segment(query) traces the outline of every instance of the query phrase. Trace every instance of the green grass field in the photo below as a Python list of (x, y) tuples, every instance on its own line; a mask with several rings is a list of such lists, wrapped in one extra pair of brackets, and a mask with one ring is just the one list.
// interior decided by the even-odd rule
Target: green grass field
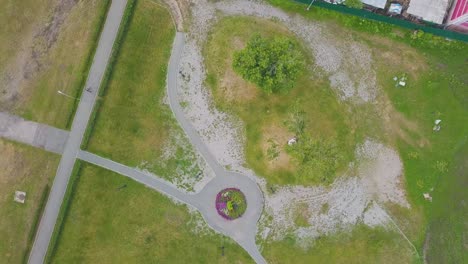
[[(403, 161), (404, 165), (407, 192), (413, 207), (411, 211), (402, 213), (391, 209), (393, 214), (416, 245), (421, 255), (425, 239), (428, 239), (428, 263), (461, 263), (466, 257), (466, 243), (460, 238), (466, 235), (466, 216), (468, 211), (461, 201), (467, 198), (466, 188), (468, 175), (463, 169), (466, 164), (466, 143), (468, 131), (468, 79), (466, 51), (468, 44), (455, 41), (446, 41), (442, 38), (432, 36), (428, 34), (416, 35), (407, 30), (334, 12), (316, 7), (309, 12), (305, 11), (305, 6), (288, 1), (269, 0), (269, 2), (289, 12), (298, 13), (311, 20), (329, 25), (336, 30), (336, 35), (340, 35), (340, 30), (352, 34), (354, 39), (360, 40), (370, 46), (376, 59), (375, 65), (378, 75), (378, 79), (395, 111), (392, 116), (396, 121), (392, 125), (398, 128), (397, 138), (389, 133), (384, 134), (383, 140), (397, 148)], [(409, 85), (403, 89), (395, 89), (392, 77), (408, 74)], [(432, 131), (435, 119), (441, 119), (443, 123), (441, 131), (436, 133)], [(434, 198), (434, 203), (426, 202), (421, 195), (430, 191)], [(413, 219), (415, 224), (407, 223), (418, 211), (422, 211), (419, 222)]]
[[(277, 35), (295, 37), (277, 22), (241, 17), (224, 18), (214, 27), (204, 51), (208, 72), (207, 83), (213, 92), (217, 107), (240, 117), (246, 127), (246, 155), (248, 164), (271, 184), (315, 184), (294, 176), (294, 164), (280, 154), (275, 163), (289, 165), (273, 167), (268, 161), (270, 138), (286, 138), (293, 136), (279, 129), (287, 116), (287, 105), (291, 105), (297, 97), (305, 101), (318, 101), (316, 108), (304, 109), (318, 127), (309, 127), (316, 134), (330, 135), (339, 142), (345, 156), (344, 162), (351, 160), (354, 147), (365, 136), (376, 138), (398, 150), (404, 164), (406, 188), (412, 208), (408, 210), (388, 205), (387, 209), (422, 254), (426, 234), (442, 235), (444, 231), (450, 233), (458, 243), (438, 240), (428, 240), (433, 248), (444, 247), (445, 253), (432, 252), (433, 258), (451, 256), (455, 259), (460, 260), (462, 243), (458, 234), (464, 234), (466, 208), (461, 205), (446, 207), (449, 200), (453, 203), (467, 195), (459, 188), (455, 188), (455, 183), (462, 183), (466, 190), (466, 174), (449, 172), (451, 167), (461, 168), (459, 149), (465, 144), (468, 131), (468, 110), (467, 91), (466, 52), (467, 44), (452, 42), (428, 35), (416, 37), (406, 30), (317, 8), (307, 13), (302, 5), (287, 1), (270, 0), (272, 4), (282, 8), (286, 11), (303, 15), (308, 19), (324, 25), (338, 41), (344, 41), (347, 36), (368, 46), (374, 58), (373, 64), (379, 85), (384, 93), (374, 106), (355, 106), (338, 102), (325, 79), (315, 78), (311, 81), (299, 80), (289, 95), (267, 96), (260, 93), (256, 87), (246, 82), (231, 70), (232, 52), (244, 47), (247, 40), (256, 32), (266, 36)], [(346, 242), (338, 242), (332, 238), (324, 239), (324, 248), (331, 248), (324, 255), (320, 246), (304, 251), (287, 240), (266, 244), (264, 254), (279, 264), (287, 260), (280, 257), (288, 255), (302, 256), (290, 261), (308, 263), (322, 259), (333, 259), (339, 262), (346, 262), (346, 257), (369, 256), (369, 258), (357, 258), (359, 262), (370, 263), (380, 262), (384, 256), (391, 256), (400, 248), (385, 244), (396, 234), (368, 230), (361, 233), (345, 233), (336, 235), (347, 237)], [(395, 88), (394, 76), (408, 75), (408, 85), (404, 88)], [(422, 194), (433, 189), (434, 197), (439, 196), (444, 202), (431, 203), (424, 200)], [(432, 130), (435, 119), (442, 119), (443, 124), (440, 133)], [(420, 261), (411, 258), (410, 253), (401, 262)], [(329, 112), (323, 110), (324, 106), (332, 106)], [(444, 213), (451, 219), (442, 221)], [(370, 243), (375, 240), (379, 241), (376, 246)], [(355, 242), (360, 246), (349, 246)]]
[[(76, 191), (71, 203), (56, 249), (53, 255), (52, 263), (224, 263), (251, 263), (250, 257), (242, 248), (229, 239), (211, 232), (199, 234), (193, 232), (196, 226), (194, 219), (202, 219), (189, 213), (186, 206), (175, 204), (169, 199), (159, 193), (123, 176), (88, 164), (83, 164), (76, 187)], [(225, 255), (221, 256), (223, 244)], [(127, 186), (119, 190), (120, 186)]]
[(327, 236), (321, 237), (315, 240), (313, 245), (308, 249), (299, 248), (296, 243), (297, 238), (293, 236), (286, 237), (283, 241), (277, 242), (267, 243), (264, 248), (263, 254), (269, 263), (332, 263), (354, 263), (359, 264), (370, 263), (410, 263), (414, 261), (417, 263), (417, 258), (413, 255), (412, 248), (408, 246), (407, 242), (396, 233), (387, 231), (383, 229), (374, 229), (364, 226), (356, 226), (351, 233), (345, 232)]
[[(212, 89), (217, 107), (224, 111), (230, 112), (241, 118), (246, 127), (246, 153), (247, 163), (260, 175), (266, 178), (270, 184), (300, 184), (305, 185), (318, 184), (314, 178), (305, 176), (298, 176), (298, 167), (285, 149), (287, 141), (295, 135), (288, 130), (286, 122), (290, 119), (291, 107), (297, 103), (305, 113), (306, 124), (305, 131), (315, 138), (327, 139), (336, 144), (342, 156), (339, 168), (343, 169), (354, 157), (354, 150), (356, 143), (362, 140), (362, 132), (357, 129), (345, 104), (340, 104), (335, 94), (330, 88), (326, 80), (318, 74), (307, 71), (297, 80), (294, 88), (287, 94), (267, 94), (260, 91), (257, 87), (238, 76), (232, 68), (232, 58), (234, 51), (242, 49), (254, 34), (259, 34), (265, 37), (282, 36), (294, 38), (293, 34), (280, 24), (272, 21), (245, 17), (230, 17), (222, 19), (213, 29), (208, 41), (203, 51), (205, 56), (207, 69), (207, 84)], [(302, 52), (307, 57), (308, 66), (314, 62), (306, 49), (302, 47)], [(269, 158), (272, 151), (276, 151), (276, 158)]]
[(98, 38), (101, 25), (105, 18), (109, 1), (87, 0), (74, 5), (62, 23), (57, 29), (56, 39), (52, 38), (55, 29), (43, 29), (37, 25), (44, 25), (50, 22), (54, 11), (56, 16), (60, 16), (61, 12), (54, 9), (55, 1), (42, 1), (21, 1), (21, 5), (0, 4), (9, 7), (0, 12), (6, 12), (5, 16), (0, 16), (2, 24), (9, 25), (0, 31), (0, 52), (2, 59), (0, 63), (0, 70), (8, 68), (15, 69), (15, 61), (22, 56), (27, 56), (29, 64), (34, 64), (32, 58), (28, 58), (30, 49), (23, 49), (19, 42), (27, 45), (31, 40), (31, 47), (39, 54), (37, 59), (40, 66), (27, 74), (31, 76), (21, 82), (18, 88), (20, 92), (13, 106), (8, 110), (31, 120), (62, 128), (70, 128), (77, 101), (56, 93), (60, 90), (74, 97), (79, 97), (84, 84)]
[[(149, 0), (142, 0), (137, 2), (124, 36), (108, 81), (102, 88), (104, 92), (102, 103), (98, 110), (94, 128), (87, 148), (91, 151), (131, 166), (140, 166), (170, 180), (180, 174), (186, 174), (196, 176), (198, 168), (193, 163), (195, 155), (184, 139), (181, 129), (177, 125), (168, 106), (163, 103), (163, 97), (165, 93), (166, 70), (175, 33), (175, 29), (171, 21), (171, 17), (167, 10)], [(184, 144), (177, 144), (177, 136), (182, 139)], [(166, 150), (170, 146), (174, 147), (169, 155)]]
[(468, 234), (468, 207), (466, 203), (468, 196), (466, 191), (468, 187), (468, 179), (467, 175), (468, 167), (468, 144), (465, 143), (455, 156), (454, 163), (448, 174), (448, 177), (438, 185), (438, 189), (434, 194), (434, 205), (431, 211), (431, 216), (428, 231), (427, 258), (429, 263), (465, 263), (468, 259), (468, 252), (466, 244), (466, 238)]
[[(35, 233), (35, 229), (40, 217), (41, 208), (44, 204), (48, 190), (52, 183), (59, 160), (59, 156), (34, 148), (6, 141), (0, 139), (0, 151), (1, 155), (0, 164), (0, 213), (1, 217), (0, 226), (0, 263), (21, 263), (27, 260), (29, 250), (32, 245)], [(25, 204), (20, 204), (13, 201), (14, 194), (17, 190), (26, 192), (26, 200)]]

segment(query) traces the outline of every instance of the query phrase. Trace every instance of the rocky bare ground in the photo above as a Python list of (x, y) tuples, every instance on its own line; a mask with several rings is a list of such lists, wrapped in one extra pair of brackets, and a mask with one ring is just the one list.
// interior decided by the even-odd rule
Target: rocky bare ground
[[(209, 90), (204, 86), (205, 72), (201, 50), (211, 26), (222, 16), (231, 15), (246, 15), (278, 20), (283, 23), (303, 41), (315, 56), (316, 65), (329, 76), (330, 83), (342, 100), (350, 100), (354, 103), (372, 103), (378, 95), (375, 73), (371, 67), (372, 57), (367, 47), (361, 43), (350, 40), (345, 43), (334, 41), (335, 37), (328, 33), (324, 25), (317, 24), (298, 16), (291, 16), (260, 1), (233, 1), (213, 2), (198, 0), (191, 3), (192, 18), (186, 46), (181, 59), (179, 82), (181, 86), (180, 94), (181, 100), (186, 105), (185, 112), (221, 164), (255, 178), (264, 191), (265, 197), (265, 213), (260, 223), (259, 234), (262, 238), (281, 239), (288, 232), (292, 231), (303, 240), (305, 245), (319, 235), (327, 234), (350, 227), (358, 223), (363, 223), (371, 227), (380, 225), (388, 226), (389, 216), (378, 203), (392, 202), (408, 208), (404, 192), (401, 188), (402, 164), (397, 152), (376, 141), (369, 139), (356, 149), (356, 156), (360, 159), (351, 165), (350, 169), (329, 188), (319, 187), (288, 186), (277, 189), (272, 195), (267, 190), (265, 180), (256, 176), (252, 171), (244, 167), (245, 161), (243, 155), (243, 127), (241, 121), (214, 108)], [(306, 212), (309, 227), (299, 227), (295, 225), (294, 218), (297, 213), (293, 205), (300, 205)]]

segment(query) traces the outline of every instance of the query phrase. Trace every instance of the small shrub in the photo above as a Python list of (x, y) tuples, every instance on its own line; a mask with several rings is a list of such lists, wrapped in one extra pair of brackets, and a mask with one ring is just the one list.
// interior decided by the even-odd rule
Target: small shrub
[(289, 131), (293, 132), (296, 136), (300, 136), (304, 133), (305, 125), (305, 113), (303, 109), (301, 108), (299, 100), (297, 100), (292, 106), (290, 110), (289, 119), (285, 122), (289, 130)]
[(325, 184), (329, 184), (332, 183), (335, 174), (338, 168), (341, 157), (338, 149), (335, 143), (332, 141), (320, 138), (321, 139), (314, 139), (307, 135), (303, 135), (298, 142), (298, 143), (288, 148), (290, 153), (295, 159), (298, 164), (300, 176), (311, 178), (318, 182)]
[(270, 139), (268, 140), (269, 146), (267, 150), (267, 157), (270, 161), (274, 160), (279, 157), (280, 152), (278, 143), (277, 143), (272, 139)]
[(238, 73), (245, 79), (254, 83), (267, 93), (274, 93), (282, 91), (286, 91), (293, 87), (294, 82), (303, 70), (305, 63), (302, 55), (297, 44), (288, 38), (280, 37), (270, 39), (255, 35), (248, 43), (246, 48), (240, 51), (235, 52), (234, 56), (233, 65), (234, 70)]

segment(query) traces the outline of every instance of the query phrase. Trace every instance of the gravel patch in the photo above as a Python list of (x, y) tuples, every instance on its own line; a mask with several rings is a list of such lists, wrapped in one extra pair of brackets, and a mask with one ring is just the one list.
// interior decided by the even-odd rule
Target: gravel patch
[[(275, 240), (281, 240), (286, 235), (292, 232), (298, 237), (301, 245), (307, 247), (313, 239), (319, 236), (330, 234), (345, 229), (350, 228), (355, 225), (361, 223), (371, 227), (382, 226), (388, 227), (390, 217), (377, 203), (392, 202), (408, 208), (410, 204), (406, 201), (404, 193), (399, 185), (402, 174), (402, 164), (398, 155), (395, 151), (375, 141), (367, 139), (363, 144), (357, 147), (356, 152), (358, 166), (350, 163), (348, 172), (337, 179), (329, 188), (318, 187), (289, 186), (280, 188), (273, 194), (267, 194), (265, 198), (265, 211), (266, 217), (262, 217), (261, 234), (268, 227), (268, 234), (262, 236)], [(309, 215), (308, 222), (310, 226), (306, 227), (297, 227), (294, 222), (300, 204), (306, 204)]]
[(357, 158), (361, 160), (363, 164), (360, 166), (359, 171), (364, 185), (371, 194), (380, 202), (392, 202), (404, 207), (409, 208), (410, 206), (406, 199), (406, 196), (402, 187), (403, 165), (397, 152), (375, 141), (367, 139), (362, 146), (357, 149)]
[(376, 74), (372, 67), (371, 51), (365, 46), (355, 41), (351, 40), (351, 37), (338, 39), (325, 27), (318, 23), (309, 21), (300, 16), (292, 16), (287, 14), (282, 11), (258, 1), (224, 1), (216, 3), (216, 9), (228, 15), (244, 15), (255, 16), (270, 19), (274, 19), (283, 23), (304, 42), (314, 55), (316, 65), (327, 73), (332, 86), (338, 93), (342, 100), (352, 100), (356, 102), (370, 102), (374, 101), (377, 95), (377, 91)]
[[(339, 98), (357, 103), (373, 102), (378, 94), (375, 73), (372, 68), (372, 59), (370, 51), (365, 45), (351, 40), (336, 39), (332, 32), (327, 31), (324, 25), (306, 20), (299, 16), (289, 15), (280, 10), (258, 1), (225, 1), (212, 3), (205, 0), (192, 1), (192, 23), (189, 29), (186, 46), (181, 58), (178, 81), (180, 101), (184, 103), (185, 113), (220, 164), (247, 175), (255, 175), (252, 171), (243, 167), (245, 160), (243, 155), (244, 129), (243, 124), (235, 118), (214, 108), (210, 92), (204, 85), (205, 73), (201, 48), (211, 27), (221, 15), (247, 15), (276, 20), (284, 24), (302, 40), (314, 55), (316, 66), (328, 75), (332, 87), (338, 92)], [(402, 171), (402, 165), (397, 153), (377, 142), (369, 140), (357, 149), (358, 156), (364, 161), (358, 160), (357, 165), (351, 164), (348, 172), (337, 180), (328, 188), (321, 187), (288, 186), (279, 188), (272, 194), (268, 194), (265, 180), (254, 176), (265, 194), (265, 209), (259, 224), (258, 236), (264, 240), (269, 239), (278, 240), (291, 233), (295, 234), (304, 246), (318, 236), (328, 234), (349, 228), (359, 223), (363, 223), (369, 226), (388, 226), (389, 217), (386, 212), (380, 209), (375, 201), (394, 202), (404, 206), (408, 205), (398, 186)], [(298, 204), (307, 205), (309, 227), (299, 227), (295, 225), (294, 218), (297, 212), (296, 208)]]

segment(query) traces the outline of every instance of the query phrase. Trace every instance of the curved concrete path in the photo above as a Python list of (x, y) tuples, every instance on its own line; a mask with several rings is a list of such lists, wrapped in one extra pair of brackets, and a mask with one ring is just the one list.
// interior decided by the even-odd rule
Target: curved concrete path
[[(184, 114), (177, 95), (178, 90), (177, 79), (179, 72), (179, 63), (181, 54), (185, 44), (185, 34), (177, 31), (173, 45), (172, 52), (168, 68), (167, 87), (168, 97), (170, 106), (177, 120), (187, 135), (191, 143), (199, 152), (217, 176), (209, 182), (199, 193), (195, 195), (190, 204), (197, 208), (202, 214), (206, 222), (214, 229), (222, 233), (231, 237), (245, 249), (257, 263), (266, 263), (265, 259), (261, 255), (255, 242), (257, 230), (257, 223), (261, 215), (263, 208), (263, 195), (257, 184), (252, 180), (246, 176), (225, 170), (211, 153), (189, 121)], [(230, 187), (234, 187), (238, 188), (245, 194), (247, 202), (247, 209), (245, 213), (241, 218), (231, 221), (225, 219), (218, 215), (215, 206), (215, 200), (217, 193), (223, 189)]]
[[(177, 77), (179, 65), (179, 59), (185, 43), (185, 34), (178, 32), (175, 37), (168, 71), (167, 82), (168, 96), (171, 108), (176, 118), (188, 137), (190, 141), (203, 157), (215, 173), (216, 176), (198, 193), (194, 194), (188, 194), (179, 190), (167, 182), (154, 176), (141, 171), (85, 151), (78, 152), (78, 158), (82, 160), (110, 170), (131, 178), (145, 185), (179, 201), (194, 207), (199, 210), (203, 217), (210, 227), (219, 232), (230, 237), (243, 247), (255, 261), (257, 263), (266, 263), (255, 242), (257, 230), (257, 223), (261, 215), (263, 208), (263, 195), (256, 182), (245, 176), (238, 173), (227, 171), (221, 166), (210, 152), (188, 120), (187, 120), (179, 103), (177, 93)], [(241, 218), (230, 221), (223, 218), (216, 212), (215, 202), (217, 193), (222, 189), (233, 187), (240, 189), (246, 197), (247, 203), (247, 210)]]

